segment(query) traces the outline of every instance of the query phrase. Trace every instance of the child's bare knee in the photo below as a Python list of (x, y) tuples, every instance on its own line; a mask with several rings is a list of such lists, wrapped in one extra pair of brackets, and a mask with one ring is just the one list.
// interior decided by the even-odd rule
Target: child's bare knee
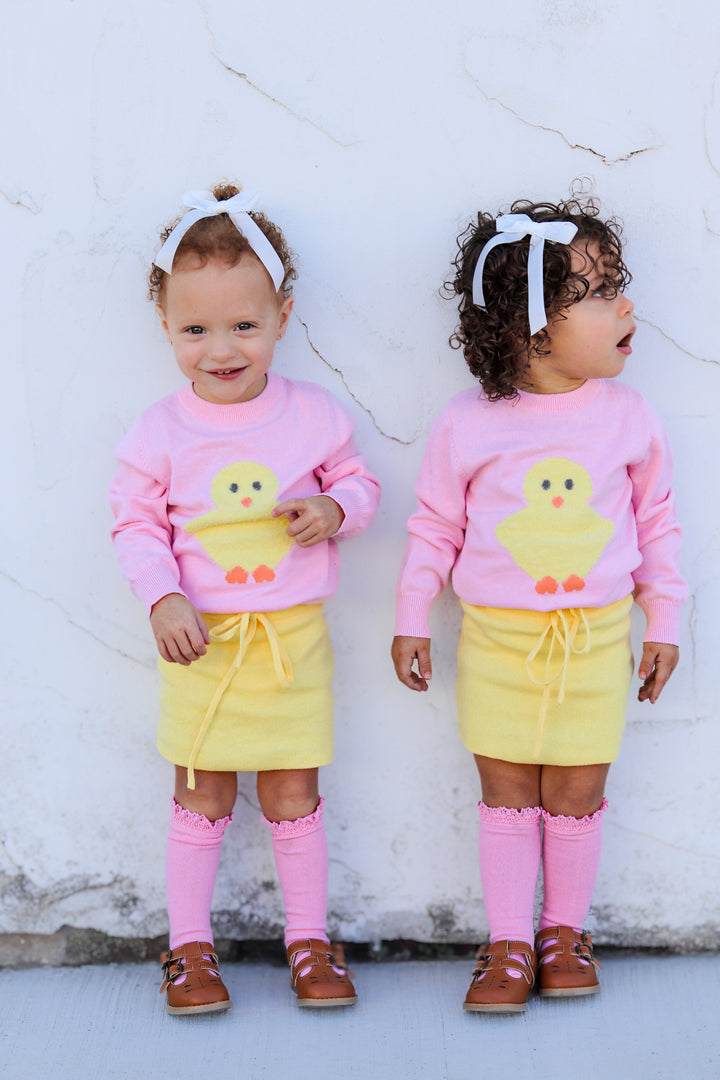
[(191, 789), (187, 787), (187, 771), (184, 767), (176, 766), (175, 791), (175, 799), (178, 804), (193, 812), (202, 814), (212, 822), (231, 814), (237, 795), (237, 777), (235, 772), (215, 772), (195, 770), (195, 788)]

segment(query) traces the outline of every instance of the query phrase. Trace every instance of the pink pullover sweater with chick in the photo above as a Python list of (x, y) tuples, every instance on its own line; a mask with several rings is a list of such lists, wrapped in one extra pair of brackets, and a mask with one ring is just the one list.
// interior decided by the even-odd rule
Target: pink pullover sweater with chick
[(686, 585), (679, 571), (680, 534), (670, 485), (672, 464), (666, 436), (655, 412), (637, 391), (612, 380), (590, 380), (572, 393), (547, 395), (520, 393), (519, 399), (490, 402), (475, 387), (454, 396), (433, 426), (417, 484), (418, 507), (408, 522), (409, 537), (398, 586), (396, 634), (429, 638), (428, 616), (433, 599), (445, 588), (451, 573), (454, 590), (469, 605), (542, 611), (564, 608), (600, 608), (633, 594), (648, 618), (645, 640), (676, 645)]
[(376, 514), (380, 487), (352, 442), (353, 424), (329, 392), (314, 384), (290, 381), (270, 371), (264, 392), (251, 401), (228, 405), (212, 404), (196, 396), (190, 384), (147, 409), (117, 447), (118, 467), (109, 492), (115, 520), (112, 534), (123, 573), (148, 610), (167, 593), (183, 593), (200, 612), (217, 613), (268, 611), (324, 601), (334, 593), (338, 576), (337, 546), (334, 538), (303, 549), (287, 538), (288, 519), (271, 517), (273, 506), (289, 498), (328, 494), (346, 514), (337, 535), (344, 538), (361, 532)]

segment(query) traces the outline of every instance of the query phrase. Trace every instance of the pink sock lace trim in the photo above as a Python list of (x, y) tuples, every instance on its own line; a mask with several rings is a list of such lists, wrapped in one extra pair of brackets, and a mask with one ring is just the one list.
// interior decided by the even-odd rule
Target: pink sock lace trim
[(481, 801), (477, 804), (481, 820), (498, 823), (512, 824), (533, 824), (538, 822), (543, 812), (541, 807), (529, 807), (520, 809), (501, 807), (489, 807)]
[(546, 810), (542, 810), (543, 820), (551, 825), (556, 832), (573, 833), (583, 832), (597, 823), (602, 816), (608, 805), (607, 799), (603, 798), (601, 805), (593, 814), (578, 818), (562, 815), (551, 815)]
[(180, 806), (172, 797), (172, 813), (171, 818), (172, 822), (188, 827), (196, 831), (212, 834), (222, 834), (232, 820), (232, 814), (212, 822), (204, 815), (190, 811)]
[(263, 820), (270, 827), (273, 838), (278, 839), (290, 838), (304, 835), (312, 831), (322, 820), (323, 814), (324, 798), (320, 797), (317, 808), (309, 815), (297, 819), (278, 822), (272, 822), (263, 816)]

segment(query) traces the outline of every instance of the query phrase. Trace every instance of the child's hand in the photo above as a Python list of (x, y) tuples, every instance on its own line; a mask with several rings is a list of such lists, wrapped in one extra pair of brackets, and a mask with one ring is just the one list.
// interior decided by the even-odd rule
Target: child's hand
[(150, 613), (150, 620), (160, 656), (168, 662), (176, 662), (186, 666), (207, 652), (206, 647), (210, 640), (206, 624), (201, 616), (187, 598), (176, 592), (166, 595), (154, 604)]
[(643, 654), (639, 667), (639, 677), (644, 680), (638, 694), (638, 700), (642, 702), (649, 699), (653, 705), (658, 699), (661, 692), (678, 663), (679, 657), (679, 650), (677, 646), (652, 642), (645, 642), (643, 648)]
[(271, 513), (273, 517), (287, 515), (291, 522), (286, 533), (301, 547), (309, 547), (328, 539), (338, 531), (343, 522), (345, 515), (338, 503), (328, 495), (319, 495), (306, 498), (294, 498), (286, 500), (276, 506)]
[[(391, 652), (392, 657), (398, 679), (408, 688), (419, 691), (426, 691), (429, 687), (428, 681), (432, 676), (431, 655), (430, 651), (431, 639), (411, 636), (394, 636)], [(420, 675), (412, 670), (412, 664), (417, 659)]]

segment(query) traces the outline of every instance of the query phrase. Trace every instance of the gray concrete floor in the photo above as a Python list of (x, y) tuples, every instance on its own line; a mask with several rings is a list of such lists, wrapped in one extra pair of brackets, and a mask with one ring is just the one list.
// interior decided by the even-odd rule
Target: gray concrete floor
[(148, 1080), (197, 1077), (250, 1080), (361, 1080), (423, 1078), (430, 1080), (469, 1080), (473, 1077), (532, 1080), (716, 1080), (720, 1075), (720, 957), (708, 956), (605, 955), (602, 993), (575, 1001), (532, 998), (526, 1015), (491, 1017), (463, 1013), (461, 1006), (473, 965), (464, 960), (422, 961), (354, 965), (360, 1004), (348, 1010), (298, 1010), (284, 967), (257, 963), (225, 964), (222, 970), (235, 1006), (228, 1012), (193, 1018), (168, 1017), (158, 993), (158, 966), (147, 964), (0, 971), (0, 1074), (7, 1080), (33, 1080), (46, 1075), (56, 1080)]

